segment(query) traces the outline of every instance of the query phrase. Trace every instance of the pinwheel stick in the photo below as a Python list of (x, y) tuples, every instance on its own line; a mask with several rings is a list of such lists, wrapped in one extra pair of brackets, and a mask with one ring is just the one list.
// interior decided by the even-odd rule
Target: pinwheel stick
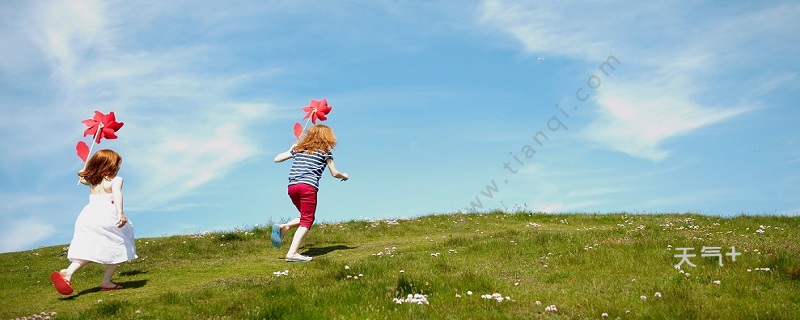
[[(311, 120), (312, 117), (309, 117), (306, 121), (303, 127), (303, 133), (305, 133), (305, 130), (308, 124)], [(315, 107), (312, 112), (316, 113), (317, 111), (317, 109)], [(301, 139), (299, 138), (303, 136), (302, 135), (297, 137), (298, 141)]]

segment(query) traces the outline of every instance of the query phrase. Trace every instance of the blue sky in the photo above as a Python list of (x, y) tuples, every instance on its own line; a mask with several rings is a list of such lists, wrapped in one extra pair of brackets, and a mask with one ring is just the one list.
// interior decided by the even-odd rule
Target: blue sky
[(273, 164), (272, 158), (293, 144), (292, 128), (310, 99), (327, 98), (334, 109), (325, 123), (333, 127), (340, 143), (334, 152), (337, 167), (352, 177), (346, 182), (322, 178), (317, 221), (407, 217), (461, 211), (502, 209), (559, 212), (691, 212), (716, 215), (763, 214), (797, 215), (800, 211), (800, 132), (797, 128), (800, 96), (800, 3), (793, 1), (710, 1), (695, 3), (599, 1), (290, 1), (129, 1), (9, 1), (0, 2), (0, 179), (0, 251), (15, 251), (69, 243), (77, 215), (88, 200), (86, 187), (74, 185), (82, 163), (73, 150), (94, 110), (113, 111), (125, 126), (118, 132), (119, 140), (103, 140), (98, 147), (116, 149), (123, 157), (125, 209), (139, 237), (226, 230), (293, 218), (297, 215), (285, 191), (290, 163)]

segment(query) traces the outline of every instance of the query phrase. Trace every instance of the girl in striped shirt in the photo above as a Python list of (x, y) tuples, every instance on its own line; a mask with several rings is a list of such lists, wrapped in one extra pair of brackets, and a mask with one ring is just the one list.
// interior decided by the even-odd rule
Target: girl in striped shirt
[(293, 203), (300, 213), (300, 217), (283, 224), (276, 224), (272, 226), (271, 242), (277, 248), (281, 247), (283, 238), (287, 231), (293, 228), (298, 228), (293, 238), (291, 246), (286, 255), (286, 262), (310, 262), (312, 258), (298, 253), (299, 247), (304, 240), (315, 219), (319, 181), (326, 167), (330, 170), (332, 176), (343, 181), (348, 180), (348, 175), (337, 170), (334, 164), (331, 150), (336, 146), (336, 140), (332, 129), (325, 125), (318, 124), (310, 128), (306, 135), (299, 143), (295, 144), (287, 151), (277, 155), (274, 161), (278, 163), (294, 158), (289, 175), (288, 193)]

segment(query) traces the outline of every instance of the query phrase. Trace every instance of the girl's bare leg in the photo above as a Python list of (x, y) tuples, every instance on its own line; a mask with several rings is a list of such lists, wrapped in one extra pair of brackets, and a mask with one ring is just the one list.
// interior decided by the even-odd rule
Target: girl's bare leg
[(90, 261), (86, 260), (78, 259), (74, 259), (74, 261), (69, 265), (67, 269), (60, 270), (60, 272), (62, 276), (65, 280), (70, 281), (73, 274), (86, 265), (90, 263)]
[(298, 227), (297, 231), (296, 231), (292, 242), (289, 250), (287, 253), (286, 258), (290, 258), (296, 255), (299, 248), (302, 243), (306, 237), (309, 229), (305, 227)]
[(111, 288), (116, 286), (117, 285), (112, 282), (111, 281), (111, 277), (112, 278), (119, 265), (120, 264), (106, 264), (105, 266), (106, 268), (103, 279), (101, 283), (101, 288)]

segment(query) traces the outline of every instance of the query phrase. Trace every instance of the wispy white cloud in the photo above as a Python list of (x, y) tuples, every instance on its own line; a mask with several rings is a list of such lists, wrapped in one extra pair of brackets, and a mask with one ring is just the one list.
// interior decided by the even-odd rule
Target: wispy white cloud
[[(45, 218), (45, 215), (35, 213), (44, 209), (52, 212), (61, 210), (53, 208), (63, 208), (68, 207), (66, 197), (41, 194), (27, 194), (23, 192), (0, 194), (0, 218), (3, 222), (0, 226), (0, 252), (18, 251), (32, 248), (43, 243), (47, 240), (57, 237), (71, 237), (71, 230), (65, 234), (61, 228), (72, 223), (63, 223)], [(58, 212), (61, 216), (70, 215), (62, 211)]]
[(263, 119), (266, 113), (266, 106), (262, 104), (229, 104), (218, 110), (207, 110), (191, 118), (198, 123), (174, 123), (177, 119), (167, 119), (152, 123), (156, 129), (140, 128), (134, 133), (137, 137), (135, 146), (126, 149), (131, 154), (125, 158), (126, 163), (130, 163), (135, 171), (148, 173), (138, 177), (146, 179), (142, 189), (137, 191), (141, 196), (136, 208), (152, 210), (213, 180), (223, 176), (237, 164), (260, 154), (261, 146), (256, 137), (251, 134), (254, 119)]
[[(600, 147), (655, 161), (662, 160), (671, 153), (662, 146), (665, 140), (688, 133), (754, 109), (755, 105), (744, 96), (738, 101), (726, 98), (711, 102), (707, 95), (718, 96), (718, 91), (734, 88), (745, 91), (758, 85), (747, 79), (738, 83), (725, 78), (735, 72), (749, 71), (753, 65), (750, 60), (785, 54), (784, 49), (798, 51), (791, 40), (798, 37), (790, 31), (791, 19), (799, 16), (800, 5), (786, 4), (707, 17), (699, 17), (690, 6), (667, 3), (642, 3), (634, 5), (620, 1), (593, 2), (567, 1), (540, 3), (494, 0), (487, 0), (482, 3), (482, 21), (510, 35), (522, 44), (525, 52), (579, 59), (595, 65), (612, 55), (622, 62), (618, 68), (591, 97), (599, 108), (595, 121), (582, 131), (583, 136)], [(787, 83), (793, 76), (784, 74), (761, 86), (756, 92), (765, 92)], [(772, 46), (746, 45), (751, 42)]]
[(799, 75), (795, 72), (782, 72), (775, 75), (770, 75), (761, 81), (752, 91), (754, 95), (762, 95), (770, 93), (779, 88), (790, 86), (796, 90), (799, 85), (797, 79)]
[(597, 94), (596, 102), (599, 107), (599, 117), (585, 128), (585, 137), (601, 146), (637, 157), (657, 161), (662, 160), (668, 156), (669, 152), (661, 148), (662, 142), (672, 137), (688, 133), (698, 128), (721, 121), (746, 111), (748, 107), (715, 109), (702, 107), (692, 102), (692, 98), (664, 95), (656, 85), (633, 85), (605, 88)]
[(35, 246), (52, 235), (55, 231), (54, 227), (36, 219), (25, 219), (21, 220), (6, 220), (0, 231), (0, 252), (6, 252), (17, 251), (30, 248)]
[(35, 38), (41, 48), (47, 48), (44, 52), (52, 61), (52, 66), (58, 70), (54, 75), (62, 75), (65, 80), (75, 80), (77, 76), (75, 72), (83, 68), (82, 63), (85, 62), (84, 56), (112, 50), (109, 35), (107, 22), (103, 14), (103, 2), (97, 1), (85, 1), (63, 2), (56, 1), (49, 3), (41, 3), (35, 11), (40, 13), (34, 23), (41, 27), (41, 31)]
[(19, 216), (15, 213), (34, 207), (52, 205), (54, 198), (59, 198), (60, 201), (62, 197), (55, 197), (51, 195), (37, 194), (26, 194), (22, 192), (14, 192), (12, 193), (6, 193), (0, 194), (0, 216)]
[[(243, 98), (234, 92), (243, 86), (272, 76), (272, 71), (264, 69), (225, 72), (211, 67), (219, 59), (227, 59), (226, 50), (216, 47), (214, 43), (196, 42), (168, 47), (151, 46), (149, 42), (135, 36), (136, 30), (147, 28), (146, 22), (158, 19), (160, 12), (147, 10), (128, 16), (121, 14), (116, 6), (105, 6), (103, 1), (57, 2), (42, 3), (37, 6), (27, 30), (48, 59), (53, 80), (61, 91), (61, 103), (72, 118), (88, 118), (96, 108), (102, 112), (115, 111), (119, 121), (127, 123), (119, 132), (119, 141), (101, 143), (95, 148), (112, 148), (122, 153), (127, 172), (143, 187), (127, 191), (140, 201), (135, 205), (140, 209), (152, 209), (185, 195), (213, 180), (223, 176), (241, 162), (260, 154), (261, 145), (250, 132), (258, 125), (262, 125), (269, 120), (274, 109), (267, 101)], [(68, 130), (64, 116), (52, 120), (62, 133)], [(73, 130), (82, 130), (78, 125)]]

